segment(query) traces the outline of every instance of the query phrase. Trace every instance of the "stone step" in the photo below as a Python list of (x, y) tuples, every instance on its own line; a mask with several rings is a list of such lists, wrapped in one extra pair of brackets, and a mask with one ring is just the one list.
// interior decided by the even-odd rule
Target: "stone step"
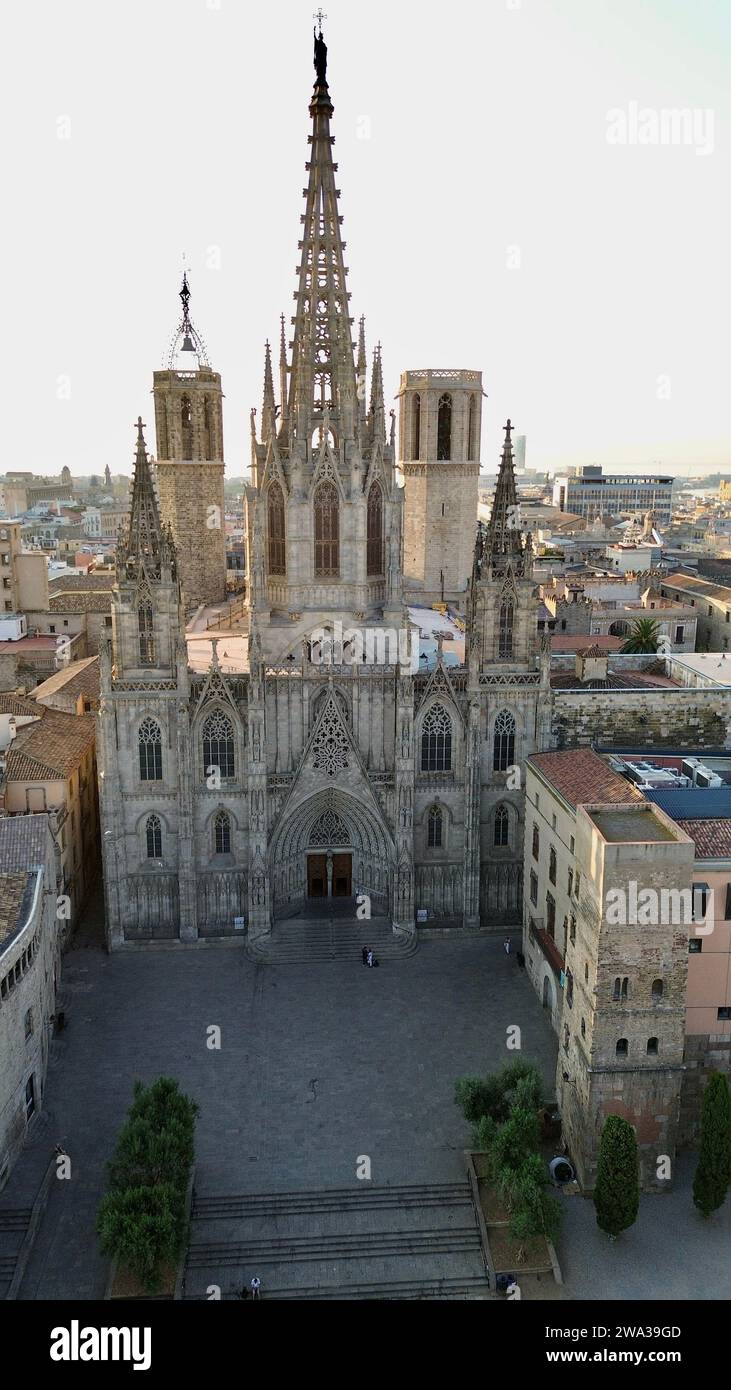
[(465, 1183), (446, 1183), (358, 1190), (348, 1189), (332, 1189), (328, 1191), (273, 1194), (233, 1194), (229, 1196), (194, 1197), (192, 1216), (194, 1220), (240, 1219), (274, 1215), (279, 1216), (340, 1211), (438, 1207), (470, 1205), (472, 1200), (469, 1185)]
[(24, 1208), (0, 1210), (0, 1231), (25, 1230), (29, 1223), (32, 1212), (32, 1208)]
[[(487, 1299), (492, 1297), (487, 1277), (467, 1276), (441, 1279), (419, 1279), (308, 1287), (271, 1288), (267, 1285), (263, 1296), (269, 1300), (413, 1300)], [(238, 1299), (239, 1289), (223, 1296)], [(193, 1301), (195, 1295), (185, 1295), (186, 1299)]]
[(275, 925), (269, 938), (246, 942), (247, 954), (251, 960), (263, 963), (289, 963), (306, 964), (323, 963), (335, 960), (360, 960), (363, 945), (373, 946), (377, 958), (383, 959), (410, 956), (417, 948), (416, 936), (405, 939), (394, 936), (390, 924), (384, 919), (372, 919), (357, 925), (338, 922), (322, 922), (300, 919), (296, 927), (291, 923)]
[(244, 1262), (265, 1265), (286, 1261), (291, 1264), (313, 1261), (363, 1259), (481, 1251), (480, 1239), (476, 1225), (464, 1227), (403, 1232), (374, 1232), (346, 1235), (282, 1237), (190, 1245), (186, 1267), (190, 1269), (240, 1265)]

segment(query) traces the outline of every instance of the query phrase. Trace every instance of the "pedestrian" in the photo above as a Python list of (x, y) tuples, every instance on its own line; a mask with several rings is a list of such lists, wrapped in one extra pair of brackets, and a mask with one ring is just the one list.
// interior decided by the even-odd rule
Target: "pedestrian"
[(251, 1280), (251, 1293), (252, 1299), (259, 1299), (261, 1296), (260, 1289), (261, 1291), (261, 1281), (258, 1276), (253, 1276)]
[(509, 955), (511, 951), (511, 943), (509, 938), (504, 939), (504, 950), (506, 955)]
[(374, 956), (372, 948), (368, 948), (367, 953), (367, 963), (368, 967), (372, 968), (374, 964)]
[(365, 944), (362, 948), (362, 962), (363, 966), (366, 966), (368, 962), (368, 954), (369, 948)]
[(244, 1284), (238, 1296), (241, 1301), (248, 1299), (249, 1295), (249, 1290), (246, 1284)]

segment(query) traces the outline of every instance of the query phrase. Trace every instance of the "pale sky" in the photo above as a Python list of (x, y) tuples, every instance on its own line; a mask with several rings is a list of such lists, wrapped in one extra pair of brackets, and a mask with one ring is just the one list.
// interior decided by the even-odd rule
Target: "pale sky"
[[(456, 0), (449, 4), (329, 0), (325, 28), (353, 317), (365, 312), (368, 348), (381, 339), (388, 409), (402, 370), (424, 367), (480, 368), (485, 382), (482, 467), (495, 466), (507, 414), (527, 437), (527, 464), (538, 467), (592, 463), (683, 472), (731, 468), (729, 401), (729, 151), (731, 8), (727, 0)], [(286, 0), (255, 6), (242, 0), (36, 0), (4, 10), (2, 289), (3, 381), (6, 401), (0, 469), (131, 472), (136, 415), (148, 421), (148, 448), (155, 451), (150, 385), (177, 322), (183, 252), (190, 267), (193, 318), (224, 381), (226, 473), (240, 475), (249, 465), (249, 408), (261, 408), (264, 339), (278, 340), (279, 313), (292, 311), (312, 83), (312, 0)], [(639, 143), (632, 102), (647, 134), (663, 109), (696, 111), (693, 143)], [(626, 119), (626, 143), (608, 143), (607, 135)]]

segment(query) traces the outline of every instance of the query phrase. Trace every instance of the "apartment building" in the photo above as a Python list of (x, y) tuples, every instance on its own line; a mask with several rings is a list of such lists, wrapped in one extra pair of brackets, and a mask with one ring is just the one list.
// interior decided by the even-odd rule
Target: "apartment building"
[(576, 467), (571, 473), (555, 476), (553, 490), (553, 503), (563, 511), (573, 513), (591, 520), (606, 515), (616, 516), (624, 512), (645, 513), (652, 510), (657, 525), (661, 527), (669, 525), (672, 515), (672, 495), (673, 477), (659, 474), (628, 475), (620, 474), (604, 474), (602, 466), (592, 465)]

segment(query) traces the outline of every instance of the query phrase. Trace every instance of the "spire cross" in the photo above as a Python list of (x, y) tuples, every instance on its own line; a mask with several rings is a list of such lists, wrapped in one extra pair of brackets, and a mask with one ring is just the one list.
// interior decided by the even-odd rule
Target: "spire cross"
[(313, 14), (313, 18), (317, 21), (320, 34), (322, 31), (322, 21), (327, 19), (327, 15), (320, 8), (317, 12)]

